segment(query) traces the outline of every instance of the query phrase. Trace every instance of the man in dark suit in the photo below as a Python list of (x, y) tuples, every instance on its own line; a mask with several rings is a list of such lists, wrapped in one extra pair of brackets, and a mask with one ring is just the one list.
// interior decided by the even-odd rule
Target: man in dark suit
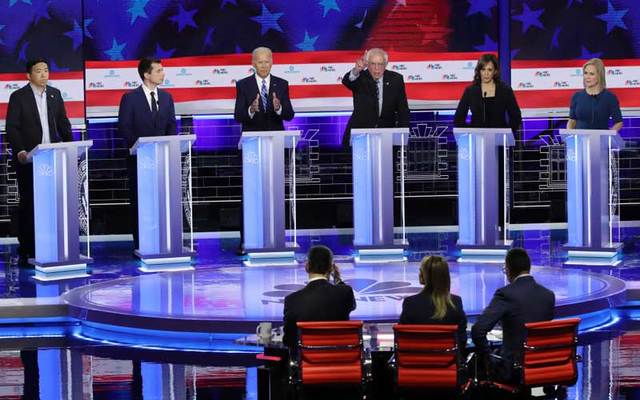
[(348, 122), (342, 142), (344, 147), (348, 147), (350, 143), (350, 132), (352, 128), (375, 128), (409, 127), (409, 108), (402, 75), (396, 72), (385, 70), (388, 63), (388, 55), (384, 50), (377, 48), (367, 50), (363, 58), (357, 60), (353, 69), (346, 73), (342, 82), (353, 94), (353, 101), (354, 111)]
[[(271, 131), (284, 130), (284, 121), (290, 121), (294, 116), (294, 111), (290, 102), (288, 82), (281, 78), (275, 76), (270, 73), (273, 64), (272, 51), (265, 47), (259, 47), (252, 51), (252, 63), (256, 74), (240, 80), (236, 84), (236, 98), (234, 114), (235, 120), (242, 124), (242, 131)], [(238, 254), (244, 254), (243, 239), (243, 206), (241, 201), (240, 214), (240, 229), (241, 241), (238, 250)]]
[[(152, 136), (173, 135), (177, 133), (174, 103), (171, 95), (158, 87), (164, 82), (165, 74), (160, 59), (142, 58), (138, 65), (138, 72), (143, 82), (141, 86), (123, 95), (119, 106), (118, 127), (119, 135), (125, 140), (127, 148), (132, 147), (139, 137)], [(128, 156), (127, 163), (129, 182), (131, 217), (134, 242), (134, 249), (138, 249), (138, 225), (137, 184), (137, 160), (135, 156)]]
[(27, 266), (29, 257), (35, 257), (34, 205), (33, 196), (33, 166), (27, 159), (27, 153), (39, 144), (72, 140), (71, 125), (67, 117), (63, 99), (59, 90), (47, 85), (49, 76), (48, 63), (41, 58), (27, 62), (26, 69), (29, 84), (12, 93), (9, 101), (6, 119), (6, 127), (7, 135), (12, 152), (12, 164), (15, 169), (18, 182), (19, 197), (18, 250), (18, 263), (22, 266)]
[[(305, 268), (308, 274), (308, 281), (306, 287), (286, 296), (284, 303), (284, 333), (283, 342), (294, 352), (297, 345), (297, 321), (328, 321), (349, 320), (349, 313), (356, 308), (356, 304), (352, 288), (342, 282), (338, 267), (333, 262), (333, 255), (330, 249), (324, 246), (314, 246), (309, 250), (307, 262)], [(330, 275), (333, 275), (334, 284), (328, 281)]]
[(503, 382), (511, 382), (517, 379), (512, 370), (513, 363), (521, 358), (521, 353), (526, 332), (525, 323), (552, 320), (554, 315), (555, 297), (554, 293), (536, 282), (530, 272), (531, 263), (528, 255), (524, 249), (514, 248), (508, 252), (505, 261), (505, 272), (510, 284), (496, 291), (490, 303), (478, 318), (472, 329), (471, 335), (479, 358), (486, 360), (490, 349), (486, 336), (499, 321), (503, 331), (503, 341), (499, 353), (501, 358), (500, 362), (493, 363), (494, 377)]

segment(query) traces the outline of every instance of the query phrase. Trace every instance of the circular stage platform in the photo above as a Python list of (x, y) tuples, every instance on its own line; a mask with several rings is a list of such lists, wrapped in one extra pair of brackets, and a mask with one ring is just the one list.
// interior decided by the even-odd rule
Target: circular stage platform
[[(116, 333), (118, 342), (128, 342), (127, 337), (131, 335), (138, 337), (148, 335), (174, 338), (179, 346), (181, 339), (212, 340), (225, 334), (244, 334), (254, 332), (257, 323), (263, 321), (282, 322), (283, 302), (285, 296), (303, 287), (307, 278), (303, 267), (221, 267), (198, 269), (194, 271), (152, 274), (109, 281), (74, 289), (63, 295), (63, 300), (70, 306), (71, 315), (81, 321), (82, 336), (102, 338), (105, 331)], [(396, 322), (400, 314), (403, 298), (422, 290), (418, 280), (418, 262), (403, 262), (392, 264), (363, 264), (339, 263), (343, 279), (352, 286), (356, 295), (357, 307), (350, 317), (368, 322)], [(534, 267), (532, 272), (537, 281), (556, 293), (556, 317), (580, 316), (583, 320), (581, 330), (605, 323), (611, 318), (609, 308), (624, 302), (625, 282), (614, 277), (572, 269)], [(506, 284), (506, 279), (499, 265), (451, 263), (452, 292), (461, 295), (465, 311), (471, 323), (489, 302), (496, 289)]]

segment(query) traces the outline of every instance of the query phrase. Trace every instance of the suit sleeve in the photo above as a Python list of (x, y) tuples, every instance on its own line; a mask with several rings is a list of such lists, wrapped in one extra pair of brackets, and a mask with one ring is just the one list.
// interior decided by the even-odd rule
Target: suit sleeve
[(514, 134), (520, 129), (522, 121), (521, 111), (512, 88), (507, 86), (507, 100), (506, 104), (507, 108), (507, 112), (509, 116), (509, 121), (511, 129)]
[(409, 127), (410, 116), (410, 112), (405, 88), (405, 84), (402, 75), (399, 76), (400, 91), (400, 95), (398, 99), (397, 109), (398, 115), (398, 127)]
[(175, 105), (172, 97), (169, 93), (168, 95), (169, 103), (169, 114), (166, 133), (164, 134), (171, 135), (176, 135), (177, 133), (177, 126), (175, 112)]
[(352, 91), (356, 90), (358, 83), (362, 73), (354, 80), (352, 82), (349, 78), (351, 71), (350, 69), (344, 76), (342, 80), (342, 84), (350, 90)]
[(17, 93), (15, 91), (10, 97), (6, 118), (6, 131), (8, 140), (14, 156), (25, 149), (22, 139), (23, 135), (21, 127), (22, 110)]
[(459, 314), (459, 318), (457, 334), (459, 344), (461, 351), (466, 347), (467, 335), (466, 331), (467, 321), (466, 313), (465, 313), (461, 297), (458, 297), (458, 304), (457, 305)]
[(509, 305), (501, 290), (498, 290), (494, 295), (489, 305), (478, 318), (472, 328), (471, 335), (476, 348), (479, 353), (485, 353), (489, 352), (489, 344), (486, 336), (508, 311)]
[(297, 331), (296, 320), (291, 309), (290, 302), (288, 297), (286, 297), (284, 302), (283, 321), (284, 319), (283, 332), (283, 342), (287, 347), (291, 348), (295, 348), (296, 345), (295, 340), (296, 335), (297, 337), (296, 329)]
[(284, 89), (282, 93), (282, 98), (280, 99), (282, 108), (282, 112), (280, 115), (281, 119), (288, 121), (292, 120), (294, 116), (294, 111), (290, 100), (289, 91), (289, 86), (287, 81), (283, 80)]
[(63, 142), (68, 142), (72, 141), (72, 135), (71, 124), (67, 116), (66, 110), (65, 106), (64, 101), (59, 91), (58, 94), (59, 108), (56, 114), (56, 124), (60, 137)]
[(454, 127), (464, 127), (466, 124), (466, 120), (470, 105), (470, 100), (471, 94), (470, 87), (465, 89), (465, 90), (459, 102), (455, 113), (454, 120)]
[(134, 114), (133, 113), (130, 97), (128, 94), (122, 95), (121, 101), (119, 106), (118, 123), (118, 130), (121, 137), (125, 139), (128, 148), (130, 148), (135, 142), (134, 130), (133, 123)]
[(234, 111), (234, 118), (237, 122), (242, 123), (247, 122), (251, 120), (249, 116), (248, 109), (250, 105), (247, 101), (244, 91), (240, 88), (240, 80), (236, 84), (236, 99)]
[(404, 298), (402, 306), (402, 310), (399, 319), (399, 324), (409, 324), (410, 322), (408, 315), (408, 298)]

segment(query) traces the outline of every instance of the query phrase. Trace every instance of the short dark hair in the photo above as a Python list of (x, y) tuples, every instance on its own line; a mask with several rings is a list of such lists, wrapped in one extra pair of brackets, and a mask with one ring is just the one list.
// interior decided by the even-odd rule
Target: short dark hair
[(513, 277), (517, 276), (525, 272), (529, 272), (531, 268), (531, 262), (528, 254), (525, 249), (521, 248), (514, 248), (509, 250), (505, 258), (505, 265), (506, 269), (510, 272)]
[(155, 58), (149, 57), (144, 57), (139, 61), (138, 68), (138, 72), (140, 77), (144, 82), (144, 74), (146, 73), (150, 73), (152, 70), (152, 64), (161, 64), (161, 60)]
[(317, 245), (310, 248), (307, 257), (308, 268), (308, 272), (313, 273), (322, 274), (326, 274), (331, 271), (333, 263), (333, 254), (331, 250), (327, 247), (322, 245)]
[(494, 54), (488, 53), (482, 55), (479, 59), (475, 68), (474, 73), (474, 82), (479, 84), (481, 80), (480, 73), (481, 71), (487, 64), (492, 63), (495, 70), (493, 78), (495, 82), (500, 81), (500, 68), (499, 63), (497, 58)]
[(37, 59), (32, 59), (27, 62), (26, 65), (26, 71), (29, 75), (32, 71), (33, 67), (37, 64), (41, 63), (45, 63), (47, 66), (48, 69), (49, 65), (47, 61), (45, 59), (41, 58), (35, 58)]

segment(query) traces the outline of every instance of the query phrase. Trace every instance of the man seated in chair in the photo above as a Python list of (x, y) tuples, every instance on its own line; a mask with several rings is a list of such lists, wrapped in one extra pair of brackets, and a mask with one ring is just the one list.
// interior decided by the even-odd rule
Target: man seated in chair
[[(305, 268), (308, 274), (308, 281), (306, 287), (286, 296), (284, 304), (284, 332), (283, 343), (288, 346), (294, 352), (297, 345), (297, 321), (332, 321), (349, 320), (350, 312), (356, 308), (356, 303), (352, 288), (342, 281), (338, 267), (333, 263), (333, 255), (330, 249), (324, 246), (318, 245), (311, 248), (308, 253), (308, 258)], [(333, 283), (329, 282), (329, 276), (333, 276)]]
[(476, 352), (479, 360), (487, 360), (490, 349), (486, 336), (499, 321), (503, 331), (503, 341), (498, 353), (500, 357), (491, 358), (491, 363), (484, 363), (493, 371), (488, 371), (493, 379), (502, 382), (511, 383), (517, 381), (518, 377), (513, 370), (513, 363), (520, 360), (526, 332), (525, 323), (543, 321), (553, 319), (554, 313), (555, 297), (554, 293), (536, 282), (530, 272), (531, 264), (530, 259), (526, 251), (520, 248), (513, 248), (506, 254), (504, 271), (510, 284), (497, 290), (490, 303), (478, 318), (471, 331), (472, 340), (476, 347)]

